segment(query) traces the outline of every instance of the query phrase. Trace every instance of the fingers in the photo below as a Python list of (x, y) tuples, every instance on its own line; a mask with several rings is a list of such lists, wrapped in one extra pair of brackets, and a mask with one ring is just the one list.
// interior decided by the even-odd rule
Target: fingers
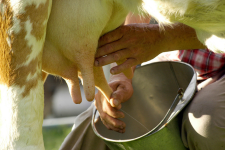
[(106, 113), (110, 116), (114, 118), (124, 118), (125, 117), (124, 113), (120, 111), (116, 108), (112, 107), (111, 106), (108, 102), (104, 102), (108, 104), (104, 104), (105, 107), (101, 110)]
[(119, 106), (120, 104), (125, 102), (126, 101), (132, 96), (133, 92), (133, 88), (131, 82), (125, 81), (121, 81), (119, 81), (124, 83), (122, 84), (120, 84), (117, 88), (117, 90), (112, 93), (111, 99), (116, 100), (118, 100), (119, 104), (118, 102)]
[(122, 105), (120, 104), (126, 101), (132, 96), (133, 92), (133, 90), (131, 82), (125, 81), (113, 81), (115, 82), (111, 82), (110, 85), (112, 88), (114, 92), (112, 94), (110, 100), (110, 105), (115, 108), (119, 110), (120, 108), (121, 110)]
[(126, 132), (125, 131), (126, 124), (117, 118), (123, 118), (124, 116), (123, 112), (122, 112), (115, 108), (110, 105), (106, 100), (102, 99), (103, 97), (103, 95), (99, 92), (98, 92), (95, 97), (95, 105), (99, 112), (101, 119), (103, 123), (108, 129), (116, 131), (122, 133)]
[(95, 62), (95, 66), (102, 66), (115, 62), (122, 60), (125, 60), (130, 57), (130, 50), (128, 49), (124, 49), (120, 50), (116, 52), (108, 54), (106, 57), (101, 57), (96, 59)]
[(105, 98), (103, 98), (102, 94), (98, 93), (97, 93), (95, 97), (95, 101), (96, 99), (95, 103), (98, 110), (100, 114), (103, 113), (105, 113), (114, 118), (124, 118), (124, 113), (120, 111), (116, 108), (112, 107)]
[(100, 47), (108, 43), (111, 43), (118, 40), (123, 37), (123, 35), (122, 28), (120, 27), (106, 34), (101, 37), (100, 36), (99, 43), (98, 47)]
[(110, 104), (111, 106), (116, 108), (117, 109), (121, 109), (122, 106), (120, 101), (117, 99), (111, 98), (110, 100)]
[[(99, 107), (100, 102), (96, 100), (95, 103), (96, 108), (97, 108), (101, 119), (103, 124), (110, 130), (112, 130), (122, 133), (126, 132), (125, 131), (126, 124), (122, 121), (116, 118), (120, 118), (125, 116), (124, 115), (123, 113), (118, 110), (117, 110), (109, 105), (104, 105), (104, 107)], [(104, 110), (102, 109), (100, 108), (104, 108)], [(120, 116), (121, 116), (121, 117), (117, 117)], [(113, 112), (112, 110), (113, 108)], [(118, 115), (119, 113), (120, 115)], [(121, 115), (122, 114), (123, 114), (122, 116)]]
[(121, 103), (124, 102), (130, 98), (133, 92), (133, 90), (132, 85), (130, 80), (119, 80), (119, 79), (109, 83), (110, 86), (114, 92), (112, 94), (110, 98), (110, 103), (108, 103), (108, 102), (101, 92), (98, 92), (95, 96), (95, 104), (97, 109), (98, 109), (101, 119), (103, 123), (108, 129), (118, 131), (116, 132), (124, 133), (125, 131), (126, 124), (122, 121), (117, 118), (124, 118), (125, 116), (123, 112), (119, 110), (121, 109)]
[(128, 69), (138, 64), (138, 60), (134, 58), (128, 58), (125, 62), (120, 65), (116, 66), (112, 68), (111, 68), (110, 72), (112, 73), (110, 74), (118, 74), (126, 70), (127, 69)]
[(121, 107), (121, 103), (123, 102), (123, 97), (124, 93), (122, 92), (124, 92), (121, 88), (117, 88), (117, 90), (112, 93), (110, 101), (111, 106), (116, 108), (117, 109), (121, 109), (122, 105)]
[(101, 114), (101, 119), (103, 123), (109, 130), (113, 130), (121, 133), (124, 133), (125, 131), (126, 124), (122, 121), (118, 119), (116, 119), (106, 114)]
[(101, 47), (99, 47), (95, 56), (96, 58), (101, 57), (114, 52), (125, 48), (126, 47), (125, 42), (118, 40), (119, 41), (115, 41), (111, 43), (109, 43)]

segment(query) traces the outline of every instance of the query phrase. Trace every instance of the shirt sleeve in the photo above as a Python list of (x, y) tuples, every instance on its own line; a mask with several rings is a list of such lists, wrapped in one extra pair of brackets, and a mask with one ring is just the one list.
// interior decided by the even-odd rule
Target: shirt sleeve
[(215, 53), (211, 51), (208, 49), (195, 49), (191, 50), (179, 50), (178, 59), (183, 62), (185, 62), (189, 64), (194, 68), (198, 75), (198, 79), (206, 79), (211, 77), (217, 74), (220, 68), (221, 69), (225, 64), (225, 57), (224, 53)]
[(211, 51), (208, 49), (192, 49), (188, 50), (176, 50), (167, 52), (163, 52), (153, 59), (147, 62), (142, 63), (142, 66), (147, 64), (149, 63), (161, 61), (178, 61), (187, 63), (191, 65), (195, 70), (197, 74), (198, 78), (198, 80), (203, 80), (211, 77), (217, 74), (221, 68), (225, 65), (225, 54), (223, 53), (215, 53)]

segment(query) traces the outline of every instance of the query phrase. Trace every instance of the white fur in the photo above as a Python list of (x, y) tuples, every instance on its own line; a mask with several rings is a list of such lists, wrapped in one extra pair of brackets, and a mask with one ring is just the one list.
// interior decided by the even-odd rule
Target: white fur
[(32, 29), (33, 31), (33, 26), (31, 22), (29, 21), (31, 20), (27, 20), (25, 24), (25, 27), (27, 34), (25, 37), (26, 42), (27, 40), (28, 46), (32, 48), (32, 51), (29, 57), (29, 58), (24, 65), (27, 65), (34, 59), (39, 55), (42, 50), (43, 45), (44, 41), (44, 38), (40, 39), (42, 40), (37, 40), (35, 36), (31, 34)]
[[(30, 19), (28, 19), (25, 23), (25, 28), (27, 35), (25, 37), (26, 42), (27, 40), (28, 46), (30, 46), (32, 49), (32, 51), (27, 61), (23, 64), (21, 66), (23, 65), (27, 65), (34, 59), (39, 55), (42, 50), (44, 41), (45, 40), (44, 38), (46, 34), (47, 33), (45, 33), (43, 38), (39, 40), (37, 40), (35, 36), (31, 34), (31, 33), (33, 29), (33, 25), (30, 21)], [(44, 26), (47, 26), (47, 23), (48, 19), (46, 19), (43, 23)], [(51, 5), (49, 8), (49, 14), (51, 10)], [(40, 3), (42, 2), (38, 3), (38, 4), (42, 4)], [(20, 67), (20, 66), (16, 66), (19, 67)]]
[(0, 13), (3, 13), (5, 10), (5, 5), (1, 3), (1, 0), (0, 3)]
[[(98, 0), (94, 1), (86, 0), (54, 0), (54, 4), (58, 6), (52, 10), (52, 16), (48, 24), (49, 24), (48, 37), (49, 41), (54, 41), (58, 44), (51, 43), (54, 47), (58, 49), (68, 57), (68, 59), (73, 61), (78, 57), (78, 63), (82, 64), (85, 60), (94, 59), (94, 55), (97, 47), (98, 38), (105, 33), (115, 29), (123, 23), (127, 14), (131, 10), (137, 13), (137, 5), (141, 4), (141, 0), (129, 1), (131, 0)], [(30, 90), (30, 94), (25, 97), (21, 96), (25, 89), (25, 86), (21, 87), (16, 86), (16, 85), (9, 87), (2, 85), (0, 87), (0, 95), (2, 110), (0, 115), (1, 123), (0, 128), (5, 130), (0, 133), (1, 138), (0, 149), (40, 150), (44, 149), (41, 130), (43, 118), (43, 82), (38, 80), (38, 85)], [(32, 51), (28, 58), (23, 58), (26, 62), (17, 66), (17, 69), (25, 65), (27, 65), (40, 54), (43, 44), (43, 37), (41, 40), (37, 40), (31, 33), (33, 26), (29, 19), (25, 23), (25, 29), (27, 32), (25, 39)], [(24, 13), (24, 8), (28, 5), (34, 4), (39, 5), (47, 0), (11, 0), (14, 15), (13, 20), (14, 24), (9, 33), (19, 33), (21, 30), (20, 21), (15, 17), (19, 14)], [(38, 73), (40, 73), (40, 69), (39, 67), (34, 75), (29, 74), (25, 79), (29, 81), (36, 78)], [(93, 61), (88, 69), (83, 63), (83, 69), (86, 71), (93, 69)], [(79, 53), (84, 53), (85, 59), (81, 58), (77, 55)], [(87, 44), (88, 46), (85, 50), (84, 47)], [(59, 60), (53, 60), (54, 63)], [(11, 41), (9, 38), (9, 45)], [(44, 22), (46, 25), (47, 20)]]
[(40, 67), (36, 66), (36, 70), (38, 71), (33, 74), (32, 73), (28, 74), (26, 81), (28, 82), (29, 81), (34, 79), (34, 80), (38, 78), (38, 73), (39, 75), (42, 68), (39, 66)]
[(171, 24), (176, 22), (180, 22), (185, 24), (195, 29), (199, 40), (204, 44), (210, 49), (216, 52), (221, 51), (225, 52), (225, 0), (143, 0), (143, 6), (149, 14), (159, 21), (159, 23), (167, 24)]
[(38, 7), (41, 4), (46, 2), (48, 0), (10, 0), (10, 5), (12, 6), (13, 14), (14, 14), (13, 19), (13, 26), (11, 31), (13, 31), (17, 33), (20, 31), (21, 27), (20, 28), (20, 23), (16, 16), (19, 14), (25, 13), (25, 10), (24, 10), (26, 6), (28, 6), (32, 4), (34, 4)]
[[(8, 88), (3, 85), (0, 86), (1, 110), (1, 115), (0, 113), (2, 124), (0, 124), (1, 131), (0, 132), (0, 146), (2, 150), (11, 150), (15, 149), (26, 150), (40, 150), (44, 149), (43, 144), (41, 128), (42, 124), (43, 113), (43, 84), (40, 80), (36, 89), (31, 90), (29, 95), (25, 99), (22, 95), (24, 88), (13, 86)], [(4, 101), (2, 100), (4, 97)]]
[(13, 32), (17, 33), (16, 34), (20, 32), (21, 28), (20, 21), (14, 14), (13, 19), (13, 25), (9, 31), (8, 32), (9, 35)]
[[(29, 95), (23, 97), (22, 95), (25, 90), (25, 84), (22, 88), (15, 85), (10, 87), (4, 85), (0, 85), (0, 111), (1, 109), (0, 116), (0, 120), (1, 118), (0, 125), (0, 148), (3, 150), (12, 150), (16, 149), (21, 150), (43, 150), (44, 146), (42, 136), (43, 109), (44, 105), (43, 97), (43, 82), (39, 81), (35, 89), (31, 89)], [(32, 76), (28, 76), (27, 78), (33, 79), (36, 75)]]
[[(66, 56), (69, 61), (81, 63), (88, 59), (94, 59), (94, 54), (97, 47), (98, 38), (102, 35), (116, 28), (122, 24), (127, 14), (131, 10), (137, 13), (138, 7), (141, 3), (141, 0), (95, 0), (54, 0), (54, 5), (52, 11), (51, 17), (48, 23), (47, 39), (49, 47), (53, 47), (52, 52), (57, 50)], [(4, 132), (0, 131), (1, 137), (5, 139), (0, 144), (5, 149), (26, 149), (39, 150), (44, 149), (41, 132), (43, 105), (43, 84), (40, 80), (37, 87), (31, 90), (29, 95), (25, 97), (21, 97), (24, 88), (13, 86), (8, 88), (3, 85), (0, 85), (0, 94), (2, 110), (1, 118), (4, 124), (1, 124), (1, 129), (5, 128)], [(145, 9), (155, 18), (162, 23), (169, 24), (176, 22), (181, 22), (195, 28), (199, 39), (213, 50), (220, 50), (225, 51), (225, 46), (222, 44), (218, 45), (218, 41), (225, 43), (223, 34), (225, 30), (224, 21), (225, 23), (224, 14), (225, 9), (221, 8), (224, 1), (214, 0), (142, 0), (146, 3), (143, 3)], [(27, 64), (39, 54), (43, 40), (39, 41), (30, 34), (32, 26), (28, 19), (26, 23), (26, 29), (28, 32), (26, 39), (29, 44), (32, 48), (32, 52), (24, 65)], [(25, 6), (35, 3), (37, 6), (47, 0), (12, 0), (10, 1), (13, 6), (13, 10), (15, 15), (24, 11)], [(12, 30), (18, 32), (20, 31), (19, 21), (14, 16), (14, 25)], [(84, 59), (79, 57), (76, 53), (86, 53)], [(36, 74), (34, 76), (28, 75), (27, 80), (35, 78)], [(83, 66), (85, 71), (91, 71), (85, 66)], [(86, 44), (90, 47), (83, 51)], [(203, 6), (207, 9), (208, 7), (208, 11), (204, 12)], [(25, 145), (37, 145), (34, 147), (30, 147)], [(194, 5), (198, 6), (196, 10)], [(38, 67), (37, 72), (41, 70)], [(23, 138), (18, 138), (19, 135)], [(221, 14), (218, 9), (222, 12)], [(217, 2), (222, 4), (215, 3)]]
[(20, 14), (25, 12), (25, 10), (24, 10), (26, 6), (32, 5), (32, 4), (36, 5), (37, 8), (40, 4), (42, 4), (46, 3), (47, 0), (10, 0), (10, 3), (13, 9), (13, 12), (16, 14)]
[[(16, 80), (20, 80), (20, 78), (26, 78), (27, 81), (34, 79), (38, 80), (37, 84), (34, 88), (28, 89), (29, 93), (27, 95), (23, 95), (26, 89), (26, 83), (21, 87), (15, 84), (8, 87), (10, 85), (2, 84), (0, 86), (0, 136), (0, 149), (3, 150), (44, 150), (44, 145), (42, 135), (43, 111), (44, 104), (44, 100), (43, 81), (37, 75), (41, 76), (41, 66), (35, 66), (37, 71), (33, 74), (34, 75), (30, 74), (26, 77), (19, 76)], [(33, 28), (32, 23), (28, 20), (25, 24), (25, 29), (27, 32), (26, 38), (25, 40), (31, 48), (31, 54), (27, 58), (21, 57), (26, 62), (22, 64), (18, 64), (17, 68), (18, 70), (25, 65), (27, 65), (39, 55), (41, 54), (44, 42), (44, 35), (39, 41), (30, 33)], [(13, 33), (18, 34), (21, 30), (20, 21), (17, 17), (18, 14), (24, 13), (24, 8), (28, 5), (35, 4), (38, 8), (38, 5), (43, 3), (47, 0), (11, 0), (12, 7), (13, 11), (13, 25), (11, 29), (7, 31), (9, 35)], [(11, 42), (11, 39), (7, 37), (7, 41), (10, 46)], [(43, 24), (47, 25), (47, 17)], [(49, 7), (49, 12), (50, 14), (51, 5)]]

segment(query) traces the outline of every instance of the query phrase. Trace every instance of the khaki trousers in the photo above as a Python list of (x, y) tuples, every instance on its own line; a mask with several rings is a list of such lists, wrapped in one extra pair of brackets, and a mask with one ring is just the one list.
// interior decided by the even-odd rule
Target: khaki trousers
[(184, 145), (191, 150), (225, 150), (225, 78), (224, 74), (225, 70), (224, 68), (218, 75), (205, 81), (198, 85), (199, 90), (196, 94), (194, 98), (191, 102), (185, 109), (183, 114), (182, 127), (181, 135)]
[(76, 117), (74, 125), (71, 132), (70, 132), (64, 140), (60, 148), (60, 150), (110, 150), (105, 144), (103, 140), (96, 136), (92, 129), (91, 124), (92, 114), (95, 107), (93, 102), (92, 105), (85, 111), (81, 114)]

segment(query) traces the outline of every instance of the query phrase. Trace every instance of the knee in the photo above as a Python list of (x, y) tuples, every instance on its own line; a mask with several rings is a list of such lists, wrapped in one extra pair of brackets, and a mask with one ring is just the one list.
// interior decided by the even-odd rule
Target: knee
[(190, 149), (202, 150), (213, 149), (211, 150), (216, 149), (220, 150), (225, 149), (225, 114), (225, 108), (225, 97), (220, 94), (217, 92), (208, 92), (208, 89), (204, 90), (204, 89), (198, 93), (184, 112), (183, 116), (182, 127), (182, 139), (186, 147)]

